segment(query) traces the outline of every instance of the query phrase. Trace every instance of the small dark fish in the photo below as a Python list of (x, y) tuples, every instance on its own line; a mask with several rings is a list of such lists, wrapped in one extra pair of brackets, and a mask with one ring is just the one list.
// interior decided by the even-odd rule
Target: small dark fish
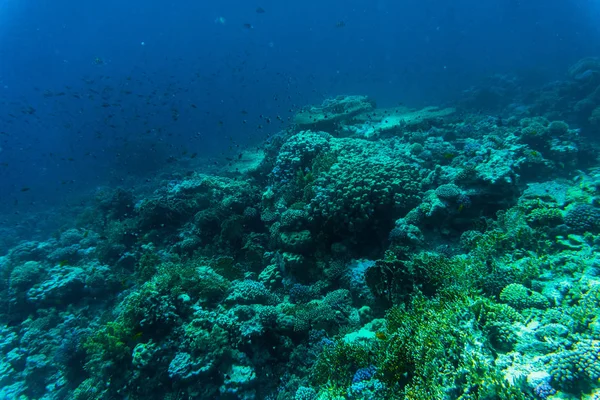
[(244, 28), (248, 29), (252, 29), (254, 28), (252, 24), (248, 23), (245, 23), (243, 24)]
[(240, 113), (244, 115), (247, 115), (249, 113), (245, 110), (241, 110)]
[(31, 190), (29, 187), (24, 187), (19, 191), (23, 192), (27, 192)]
[(257, 7), (256, 9), (256, 13), (262, 14), (266, 12), (264, 8), (260, 7)]
[(83, 238), (87, 238), (89, 235), (89, 231), (85, 231), (83, 237)]
[(191, 154), (190, 157), (191, 158), (193, 159), (197, 157), (197, 153), (195, 152)]
[(238, 156), (238, 160), (241, 160), (243, 155), (241, 152)]
[(69, 265), (69, 261), (67, 260), (62, 260), (59, 262), (59, 266), (62, 267)]
[(343, 21), (339, 21), (335, 24), (336, 28), (342, 28), (346, 26), (346, 23)]
[(195, 104), (191, 104), (191, 107), (195, 109), (197, 109), (197, 106)]

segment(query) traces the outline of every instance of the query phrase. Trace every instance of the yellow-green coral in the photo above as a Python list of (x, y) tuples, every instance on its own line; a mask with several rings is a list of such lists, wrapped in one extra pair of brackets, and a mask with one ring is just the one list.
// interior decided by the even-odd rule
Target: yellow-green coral
[(408, 263), (411, 274), (419, 285), (424, 294), (434, 294), (441, 292), (449, 295), (452, 293), (461, 293), (465, 294), (474, 289), (479, 279), (481, 265), (477, 261), (467, 256), (459, 256), (447, 257), (436, 253), (428, 252), (421, 252), (412, 257)]
[(571, 301), (576, 301), (576, 304), (568, 310), (568, 314), (572, 317), (575, 323), (575, 331), (583, 331), (588, 328), (589, 324), (600, 319), (600, 283), (593, 283), (588, 286), (587, 290), (579, 291), (575, 294), (571, 292), (569, 297)]
[(354, 372), (359, 368), (365, 367), (369, 365), (371, 357), (370, 350), (367, 346), (356, 343), (348, 343), (343, 340), (338, 340), (332, 345), (326, 345), (317, 360), (312, 370), (311, 376), (314, 383), (318, 385), (335, 385), (333, 387), (346, 386), (351, 383)]
[(534, 308), (539, 308), (544, 309), (550, 306), (549, 300), (541, 294), (531, 290), (520, 284), (513, 283), (515, 284), (510, 284), (503, 289), (500, 294), (500, 300), (517, 309)]
[[(83, 346), (86, 352), (86, 361), (85, 368), (92, 377), (98, 378), (114, 375), (127, 366), (130, 362), (132, 349), (132, 345), (136, 339), (134, 328), (124, 320), (120, 319), (115, 322), (109, 322), (99, 329), (84, 342)], [(105, 368), (108, 364), (112, 368)]]
[(409, 390), (416, 390), (415, 386), (421, 387), (430, 394), (447, 384), (451, 376), (444, 373), (450, 365), (458, 362), (464, 343), (464, 337), (459, 327), (458, 319), (465, 304), (461, 301), (457, 302), (445, 302), (437, 300), (427, 300), (418, 296), (411, 303), (409, 308), (395, 307), (389, 310), (386, 316), (388, 333), (381, 347), (381, 351), (377, 354), (379, 371), (382, 380), (391, 385), (400, 382), (408, 386)]
[(141, 283), (145, 282), (152, 278), (157, 271), (157, 267), (160, 262), (158, 255), (154, 252), (150, 251), (145, 251), (141, 256), (138, 262), (136, 263), (135, 268), (136, 279)]
[[(389, 310), (386, 316), (388, 330), (378, 335), (380, 342), (374, 349), (378, 371), (377, 377), (391, 386), (398, 385), (404, 399), (424, 399), (445, 398), (451, 389), (464, 391), (456, 396), (463, 399), (524, 399), (523, 393), (504, 379), (501, 373), (486, 354), (473, 345), (478, 341), (472, 330), (461, 328), (472, 316), (470, 311), (479, 316), (480, 321), (516, 321), (522, 317), (515, 311), (505, 306), (494, 307), (490, 301), (481, 299), (474, 302), (467, 298), (445, 301), (417, 296), (405, 307), (396, 306)], [(465, 388), (479, 388), (474, 392)], [(469, 381), (469, 385), (464, 385), (465, 380)]]
[(486, 334), (492, 345), (497, 349), (506, 351), (511, 349), (516, 342), (517, 338), (513, 324), (524, 321), (524, 318), (515, 309), (508, 305), (496, 303), (486, 298), (480, 298), (472, 304), (471, 309), (475, 314), (478, 325)]
[(563, 219), (562, 211), (556, 208), (545, 207), (535, 209), (528, 213), (527, 218), (528, 222), (534, 226), (554, 226), (560, 224)]
[(107, 389), (101, 388), (97, 380), (92, 378), (88, 378), (79, 384), (79, 386), (74, 390), (73, 395), (73, 400), (101, 400), (106, 398)]

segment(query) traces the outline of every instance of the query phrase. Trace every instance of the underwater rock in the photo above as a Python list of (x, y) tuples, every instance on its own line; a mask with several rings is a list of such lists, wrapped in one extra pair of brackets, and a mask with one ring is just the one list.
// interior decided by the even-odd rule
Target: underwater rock
[(310, 252), (313, 246), (313, 239), (310, 231), (305, 230), (298, 232), (282, 232), (280, 235), (281, 244), (281, 248), (285, 251), (300, 254), (304, 254)]
[(27, 293), (28, 300), (39, 307), (51, 304), (56, 306), (65, 307), (72, 303), (75, 303), (84, 297), (86, 285), (85, 282), (85, 273), (83, 269), (76, 267), (65, 267), (54, 267), (49, 271), (50, 278), (42, 282), (38, 285), (30, 289)]
[(528, 183), (526, 188), (522, 195), (522, 198), (527, 199), (538, 199), (545, 202), (553, 203), (560, 207), (566, 206), (568, 192), (572, 188), (568, 181), (552, 180), (552, 181)]
[(433, 126), (440, 125), (443, 118), (454, 114), (456, 110), (452, 108), (427, 107), (419, 110), (415, 110), (402, 107), (388, 109), (378, 109), (371, 112), (362, 113), (355, 118), (355, 124), (342, 124), (342, 136), (352, 135), (361, 138), (377, 138), (389, 135), (397, 135), (406, 131), (417, 131), (422, 130), (427, 131)]
[(44, 267), (40, 262), (32, 261), (28, 261), (23, 264), (15, 266), (10, 273), (9, 284), (10, 289), (15, 293), (27, 290), (40, 281), (46, 274)]
[(43, 261), (53, 249), (54, 244), (50, 241), (45, 242), (29, 241), (23, 241), (11, 249), (8, 254), (8, 257), (11, 262), (38, 261)]
[(294, 120), (299, 129), (321, 130), (329, 133), (333, 133), (340, 122), (349, 120), (358, 114), (370, 111), (375, 107), (374, 101), (365, 96), (337, 96), (336, 98), (324, 100), (320, 106), (307, 107), (295, 115)]
[(258, 277), (258, 281), (263, 283), (267, 287), (272, 290), (282, 287), (282, 279), (281, 272), (278, 265), (274, 264), (270, 264), (263, 269), (260, 273)]
[(170, 378), (177, 381), (185, 381), (197, 377), (202, 374), (207, 372), (212, 366), (210, 365), (204, 365), (196, 360), (195, 361), (189, 353), (177, 353), (170, 363), (168, 369), (168, 373)]
[[(147, 368), (151, 366), (152, 359), (153, 359), (156, 353), (156, 345), (151, 343), (139, 343), (134, 347), (132, 355), (132, 363), (136, 368), (141, 369)], [(170, 369), (169, 373), (174, 375), (178, 373), (175, 370), (175, 366), (180, 360), (172, 364), (174, 365), (173, 369)]]
[(229, 174), (256, 175), (260, 173), (261, 164), (265, 161), (265, 155), (264, 151), (260, 149), (253, 150), (249, 150), (245, 150), (239, 153), (237, 157), (227, 164), (222, 167), (222, 171)]
[(568, 74), (572, 79), (579, 80), (583, 80), (587, 79), (587, 76), (591, 74), (600, 74), (600, 58), (596, 57), (587, 57), (581, 59), (574, 64), (570, 66), (568, 70)]
[(226, 377), (220, 389), (220, 393), (223, 399), (240, 400), (253, 400), (256, 398), (254, 386), (256, 383), (256, 374), (254, 370), (251, 366), (234, 364), (226, 374)]
[(405, 218), (401, 218), (395, 221), (395, 227), (390, 231), (389, 238), (391, 242), (396, 244), (407, 245), (411, 247), (416, 247), (421, 246), (425, 243), (425, 239), (420, 229), (416, 226), (412, 224), (409, 224)]

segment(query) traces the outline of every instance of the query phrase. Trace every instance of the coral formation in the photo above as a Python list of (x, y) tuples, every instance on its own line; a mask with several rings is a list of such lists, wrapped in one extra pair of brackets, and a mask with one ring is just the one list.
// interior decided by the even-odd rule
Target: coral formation
[[(153, 190), (97, 188), (83, 215), (43, 239), (15, 241), (1, 257), (0, 399), (182, 399), (186, 398), (307, 400), (326, 399), (521, 399), (583, 398), (600, 392), (600, 196), (600, 168), (595, 164), (598, 148), (584, 137), (585, 129), (597, 129), (600, 119), (600, 60), (583, 59), (569, 70), (567, 79), (525, 94), (510, 77), (496, 76), (487, 90), (469, 90), (459, 108), (379, 108), (367, 96), (340, 96), (297, 112), (293, 125), (273, 136), (258, 151), (250, 151), (225, 167), (195, 171), (149, 182)], [(524, 102), (521, 108), (506, 96)]]

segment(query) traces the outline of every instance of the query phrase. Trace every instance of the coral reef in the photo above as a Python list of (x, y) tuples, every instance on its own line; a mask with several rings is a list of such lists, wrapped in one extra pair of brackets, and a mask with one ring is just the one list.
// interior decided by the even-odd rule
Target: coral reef
[[(598, 127), (600, 104), (600, 60), (583, 59), (569, 70), (567, 79), (528, 93), (509, 77), (495, 76), (488, 90), (469, 90), (459, 108), (379, 109), (367, 96), (340, 96), (297, 112), (293, 125), (270, 138), (261, 148), (225, 166), (151, 180), (152, 190), (97, 188), (82, 215), (45, 239), (2, 242), (6, 250), (0, 257), (0, 354), (0, 398), (21, 399), (304, 399), (576, 399), (600, 394), (600, 168), (597, 164), (598, 149), (584, 134)], [(517, 97), (524, 107), (513, 105), (506, 96)]]

